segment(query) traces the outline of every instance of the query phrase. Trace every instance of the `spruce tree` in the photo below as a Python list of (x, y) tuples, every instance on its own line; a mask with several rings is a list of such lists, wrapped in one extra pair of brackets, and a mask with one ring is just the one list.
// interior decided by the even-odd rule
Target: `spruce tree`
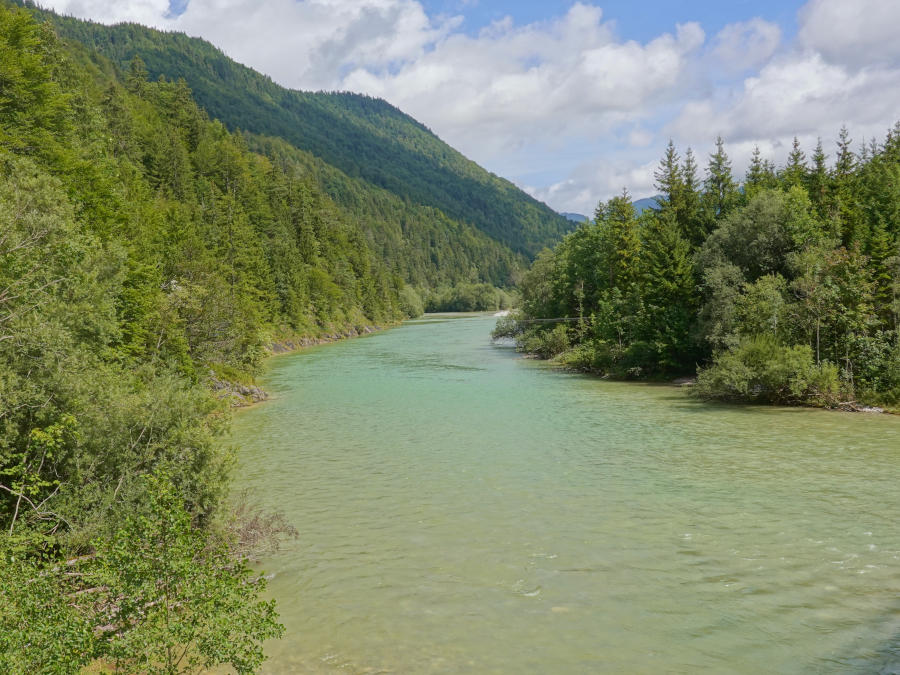
[(609, 200), (602, 208), (598, 207), (598, 225), (602, 226), (601, 232), (610, 287), (626, 288), (639, 277), (638, 265), (641, 246), (637, 221), (632, 201), (627, 189), (623, 189), (622, 194)]
[(834, 171), (837, 177), (844, 177), (850, 175), (853, 171), (855, 167), (855, 158), (851, 148), (852, 140), (849, 136), (846, 126), (842, 126), (837, 144), (838, 149), (835, 167)]
[(137, 54), (130, 63), (126, 79), (126, 87), (133, 93), (142, 94), (149, 75), (147, 68), (142, 58)]
[(776, 181), (771, 165), (768, 160), (763, 159), (758, 145), (756, 145), (752, 154), (749, 168), (744, 182), (745, 198), (748, 200), (763, 189), (767, 189), (773, 187)]
[(663, 211), (650, 218), (645, 228), (641, 253), (642, 289), (649, 314), (653, 342), (656, 346), (658, 366), (665, 371), (676, 371), (690, 361), (691, 345), (691, 329), (697, 312), (696, 278), (691, 244), (683, 235), (672, 211)]
[(682, 168), (683, 186), (683, 206), (681, 212), (677, 214), (681, 235), (689, 242), (700, 242), (703, 236), (701, 212), (701, 193), (696, 161), (693, 151), (688, 146)]
[(662, 198), (657, 200), (662, 209), (672, 208), (677, 212), (682, 207), (681, 198), (683, 183), (682, 172), (679, 162), (679, 157), (674, 144), (670, 138), (663, 158), (654, 174), (654, 187), (661, 194)]
[(798, 139), (795, 135), (793, 139), (792, 148), (786, 165), (781, 173), (781, 179), (787, 189), (796, 186), (805, 186), (807, 175), (806, 157), (801, 147)]
[(824, 217), (826, 210), (826, 202), (828, 183), (827, 157), (824, 151), (821, 139), (819, 137), (813, 156), (813, 165), (807, 176), (806, 187), (811, 200), (816, 211), (820, 217)]
[[(702, 202), (704, 214), (704, 220), (701, 232), (701, 240), (713, 229), (717, 220), (723, 217), (737, 205), (739, 200), (739, 193), (733, 177), (730, 159), (725, 151), (723, 138), (719, 136), (716, 140), (716, 150), (709, 158)], [(699, 245), (700, 241), (694, 241), (695, 245)]]

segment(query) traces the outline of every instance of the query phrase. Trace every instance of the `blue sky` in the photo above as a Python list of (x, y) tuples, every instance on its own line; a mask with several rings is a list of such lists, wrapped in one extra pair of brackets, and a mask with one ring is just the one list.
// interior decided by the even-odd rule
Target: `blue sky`
[(654, 194), (652, 173), (670, 137), (682, 153), (691, 146), (702, 167), (717, 135), (722, 135), (738, 176), (743, 174), (755, 145), (778, 165), (784, 162), (795, 134), (809, 152), (821, 136), (827, 151), (844, 123), (857, 143), (883, 134), (900, 116), (900, 44), (894, 32), (900, 23), (900, 0), (600, 0), (521, 2), (503, 0), (41, 0), (46, 7), (102, 22), (133, 21), (206, 38), (231, 56), (291, 88), (357, 91), (382, 97), (423, 122), (446, 141), (488, 169), (512, 180), (558, 210), (592, 212), (597, 204), (627, 187), (637, 198)]
[[(803, 3), (796, 0), (644, 0), (612, 0), (598, 3), (607, 18), (614, 20), (621, 38), (647, 42), (662, 33), (672, 31), (677, 23), (697, 21), (711, 32), (716, 32), (727, 24), (759, 16), (778, 23), (788, 35), (793, 34), (796, 28), (795, 16), (797, 10)], [(464, 30), (474, 33), (490, 23), (510, 15), (518, 25), (544, 20), (565, 14), (573, 3), (566, 0), (426, 0), (423, 4), (431, 14), (461, 15), (465, 17)]]

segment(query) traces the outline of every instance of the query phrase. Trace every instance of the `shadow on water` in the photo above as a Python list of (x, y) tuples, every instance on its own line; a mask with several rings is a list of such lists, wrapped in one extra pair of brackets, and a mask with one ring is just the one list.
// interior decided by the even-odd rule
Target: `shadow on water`
[(885, 623), (891, 623), (895, 624), (892, 636), (879, 646), (869, 652), (861, 653), (855, 650), (845, 649), (842, 654), (827, 659), (831, 664), (839, 666), (845, 672), (871, 673), (879, 675), (900, 675), (900, 625), (900, 603), (893, 610), (882, 616), (871, 625), (881, 626)]

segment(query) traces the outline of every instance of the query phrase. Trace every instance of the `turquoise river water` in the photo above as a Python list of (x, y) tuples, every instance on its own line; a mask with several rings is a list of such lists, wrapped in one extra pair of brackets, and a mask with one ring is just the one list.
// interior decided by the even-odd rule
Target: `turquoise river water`
[(490, 342), (494, 318), (482, 316), (430, 316), (383, 333), (271, 359), (262, 383), (277, 398), (237, 415), (232, 439), (240, 449), (240, 482), (267, 505), (283, 510), (301, 535), (264, 564), (287, 631), (285, 639), (267, 645), (266, 673), (900, 673), (900, 418), (799, 409), (710, 405), (691, 400), (678, 387), (610, 382), (561, 372)]

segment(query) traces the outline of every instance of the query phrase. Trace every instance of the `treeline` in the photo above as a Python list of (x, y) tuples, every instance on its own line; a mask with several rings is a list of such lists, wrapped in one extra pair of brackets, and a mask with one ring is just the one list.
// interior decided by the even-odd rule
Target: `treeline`
[(516, 302), (516, 295), (488, 284), (461, 284), (456, 286), (438, 289), (429, 293), (425, 301), (425, 309), (430, 312), (470, 312), (503, 310), (511, 308)]
[(36, 23), (29, 12), (0, 5), (0, 671), (20, 673), (72, 673), (96, 659), (119, 672), (191, 672), (226, 662), (239, 672), (251, 672), (262, 660), (261, 641), (281, 633), (272, 604), (257, 600), (264, 581), (252, 575), (239, 555), (241, 540), (225, 499), (233, 459), (222, 439), (228, 412), (204, 384), (212, 366), (252, 372), (273, 336), (385, 323), (401, 318), (410, 287), (377, 256), (366, 234), (325, 193), (303, 165), (283, 157), (277, 162), (249, 150), (245, 139), (208, 117), (195, 103), (185, 82), (150, 81), (139, 58), (124, 72), (81, 47), (61, 45), (48, 25)]
[[(242, 130), (282, 139), (324, 161), (360, 185), (386, 190), (403, 202), (439, 212), (440, 221), (455, 221), (454, 230), (464, 224), (473, 227), (510, 250), (531, 257), (572, 229), (567, 220), (505, 180), (486, 171), (435, 136), (429, 129), (383, 100), (352, 93), (305, 92), (282, 88), (269, 78), (228, 58), (223, 52), (207, 42), (178, 33), (165, 33), (133, 24), (108, 26), (33, 10), (56, 27), (62, 37), (80, 42), (125, 69), (136, 55), (144, 60), (153, 80), (162, 75), (170, 79), (185, 79), (202, 107), (233, 130)], [(470, 260), (477, 270), (490, 260), (489, 256)], [(412, 228), (419, 217), (414, 215), (407, 223)], [(497, 279), (478, 279), (496, 284)]]
[(831, 163), (820, 142), (809, 159), (796, 140), (786, 164), (778, 169), (756, 149), (744, 181), (735, 180), (721, 137), (701, 179), (690, 148), (682, 159), (671, 141), (654, 177), (661, 196), (657, 207), (636, 217), (628, 192), (599, 205), (594, 220), (566, 237), (555, 249), (541, 254), (521, 284), (522, 314), (498, 325), (497, 335), (515, 335), (523, 349), (559, 359), (572, 367), (619, 377), (649, 378), (699, 373), (693, 392), (705, 397), (780, 403), (834, 404), (856, 400), (895, 406), (900, 402), (900, 147), (900, 128), (897, 124), (882, 143), (868, 142), (855, 154), (847, 130), (843, 128)]

